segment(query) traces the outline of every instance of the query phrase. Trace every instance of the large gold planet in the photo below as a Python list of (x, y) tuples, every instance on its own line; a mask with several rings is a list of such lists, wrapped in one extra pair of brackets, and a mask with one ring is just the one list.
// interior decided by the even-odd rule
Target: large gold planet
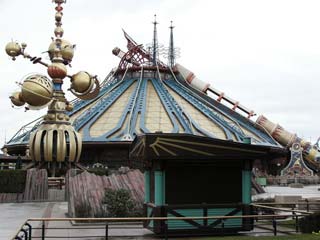
[(45, 76), (37, 74), (35, 74), (27, 77), (24, 81), (22, 85), (22, 92), (21, 90), (22, 99), (27, 103), (32, 106), (33, 106), (37, 107), (42, 106), (50, 102), (51, 99), (53, 94), (53, 86), (51, 81)]

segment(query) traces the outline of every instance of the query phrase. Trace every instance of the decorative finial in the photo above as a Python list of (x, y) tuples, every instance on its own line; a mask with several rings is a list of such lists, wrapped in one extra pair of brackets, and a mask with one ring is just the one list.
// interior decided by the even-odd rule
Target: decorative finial
[(159, 23), (156, 21), (156, 13), (154, 16), (154, 23), (153, 21), (154, 26), (153, 41), (153, 55), (152, 60), (154, 61), (152, 61), (154, 66), (158, 65), (157, 64), (158, 52), (158, 44), (157, 33), (157, 29), (156, 25)]
[(23, 82), (19, 84), (21, 91), (13, 93), (10, 97), (12, 104), (16, 106), (21, 106), (26, 105), (26, 109), (40, 109), (48, 106), (48, 110), (41, 123), (36, 130), (32, 132), (29, 139), (30, 155), (32, 159), (37, 162), (48, 162), (48, 168), (52, 168), (52, 173), (54, 176), (56, 163), (67, 162), (72, 163), (78, 161), (80, 157), (82, 144), (81, 135), (74, 129), (66, 112), (67, 111), (72, 111), (73, 105), (66, 99), (62, 86), (66, 77), (70, 78), (71, 82), (70, 91), (79, 98), (88, 100), (94, 98), (98, 95), (100, 88), (99, 83), (96, 77), (84, 71), (81, 71), (71, 76), (68, 73), (67, 67), (72, 60), (74, 52), (74, 46), (62, 38), (64, 32), (62, 25), (63, 8), (61, 5), (67, 0), (52, 0), (56, 5), (54, 37), (49, 47), (48, 51), (51, 63), (46, 63), (39, 57), (29, 55), (26, 51), (27, 44), (23, 43), (11, 42), (7, 44), (5, 49), (7, 53), (13, 60), (20, 55), (29, 60), (35, 64), (41, 64), (47, 68), (47, 72), (51, 79), (44, 75), (36, 74), (32, 74), (25, 78)]
[(173, 34), (173, 30), (174, 26), (173, 25), (173, 21), (171, 21), (171, 24), (169, 28), (170, 28), (170, 38), (169, 43), (168, 60), (168, 64), (172, 69), (175, 64), (175, 52), (174, 45)]
[(155, 25), (159, 24), (158, 23), (156, 20), (157, 15), (155, 13), (154, 16), (154, 20), (153, 24)]

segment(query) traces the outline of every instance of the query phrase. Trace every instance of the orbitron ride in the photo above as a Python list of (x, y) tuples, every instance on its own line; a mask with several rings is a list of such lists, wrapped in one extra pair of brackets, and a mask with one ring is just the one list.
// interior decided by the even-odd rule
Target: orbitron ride
[(64, 164), (67, 168), (78, 161), (81, 155), (82, 141), (81, 135), (75, 130), (70, 121), (67, 111), (72, 111), (73, 105), (65, 99), (65, 94), (62, 89), (62, 85), (65, 78), (70, 78), (71, 85), (70, 89), (73, 94), (79, 98), (84, 99), (89, 99), (94, 98), (98, 95), (100, 87), (96, 77), (91, 75), (87, 72), (81, 71), (71, 76), (67, 72), (67, 67), (71, 63), (74, 53), (73, 45), (62, 38), (64, 31), (62, 27), (62, 14), (64, 0), (53, 0), (56, 5), (55, 23), (56, 27), (54, 31), (55, 37), (49, 46), (48, 52), (51, 62), (50, 64), (45, 63), (40, 57), (34, 57), (25, 52), (27, 44), (23, 43), (11, 42), (7, 44), (5, 49), (8, 55), (14, 60), (20, 55), (35, 64), (41, 64), (47, 68), (47, 72), (51, 79), (44, 75), (40, 74), (35, 74), (29, 75), (21, 84), (21, 92), (14, 92), (10, 98), (13, 105), (18, 106), (26, 105), (26, 109), (38, 109), (48, 106), (48, 112), (41, 120), (41, 122), (29, 137), (28, 151), (32, 160), (40, 165), (45, 165), (54, 171), (56, 165)]

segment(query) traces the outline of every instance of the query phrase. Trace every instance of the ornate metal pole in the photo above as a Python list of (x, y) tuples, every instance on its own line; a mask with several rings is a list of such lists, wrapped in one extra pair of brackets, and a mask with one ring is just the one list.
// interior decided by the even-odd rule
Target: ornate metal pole
[(66, 111), (72, 111), (73, 107), (66, 99), (62, 87), (63, 82), (66, 77), (71, 78), (71, 83), (70, 90), (73, 94), (82, 99), (89, 99), (97, 96), (100, 88), (97, 78), (83, 71), (77, 73), (72, 76), (68, 76), (66, 66), (70, 65), (74, 54), (73, 46), (67, 41), (62, 39), (64, 31), (62, 27), (62, 23), (63, 9), (62, 5), (67, 0), (52, 0), (56, 5), (55, 9), (56, 11), (55, 17), (56, 27), (54, 31), (55, 37), (49, 47), (48, 52), (52, 64), (47, 64), (37, 57), (33, 57), (25, 52), (27, 45), (23, 43), (21, 45), (15, 42), (11, 42), (6, 45), (6, 52), (14, 61), (17, 56), (21, 55), (34, 63), (38, 63), (46, 67), (51, 80), (45, 76), (37, 74), (31, 75), (25, 79), (21, 85), (21, 92), (14, 92), (10, 98), (13, 104), (17, 106), (21, 106), (27, 104), (27, 109), (39, 108), (48, 106), (47, 114), (44, 116), (43, 121), (36, 131), (31, 134), (29, 142), (30, 152), (32, 160), (41, 163), (47, 162), (49, 167), (53, 169), (54, 174), (56, 163), (70, 163), (78, 161), (81, 154), (82, 140), (80, 135), (72, 126)]

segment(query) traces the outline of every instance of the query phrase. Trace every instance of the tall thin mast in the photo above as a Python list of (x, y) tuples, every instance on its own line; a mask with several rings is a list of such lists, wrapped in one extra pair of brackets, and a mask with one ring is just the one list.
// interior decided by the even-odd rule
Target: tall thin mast
[(153, 59), (153, 65), (155, 66), (157, 64), (158, 50), (158, 44), (157, 33), (157, 29), (156, 25), (159, 23), (156, 21), (156, 13), (154, 16), (155, 19), (153, 23), (154, 25), (153, 42), (153, 56), (152, 61)]
[(168, 55), (168, 65), (172, 68), (175, 64), (175, 52), (174, 47), (173, 30), (174, 26), (172, 25), (172, 21), (171, 21), (170, 32), (169, 48)]

